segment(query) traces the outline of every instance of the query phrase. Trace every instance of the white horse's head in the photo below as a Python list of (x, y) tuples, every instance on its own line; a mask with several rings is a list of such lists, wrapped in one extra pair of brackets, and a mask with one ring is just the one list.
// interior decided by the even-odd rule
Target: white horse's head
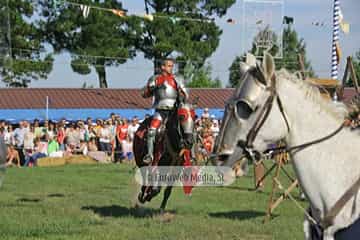
[(232, 166), (246, 154), (245, 149), (249, 147), (260, 152), (266, 149), (268, 144), (275, 142), (283, 138), (287, 135), (289, 129), (289, 125), (279, 97), (277, 94), (274, 61), (270, 54), (265, 54), (263, 60), (262, 64), (258, 64), (253, 56), (249, 56), (251, 60), (246, 63), (241, 63), (242, 83), (236, 90), (234, 94), (227, 102), (220, 132), (218, 140), (216, 144), (215, 151), (220, 161), (219, 165)]

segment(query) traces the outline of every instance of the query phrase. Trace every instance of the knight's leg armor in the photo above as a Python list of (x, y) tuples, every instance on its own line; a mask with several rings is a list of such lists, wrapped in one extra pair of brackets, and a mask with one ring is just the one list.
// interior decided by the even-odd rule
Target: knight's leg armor
[(143, 162), (147, 164), (149, 164), (153, 161), (154, 155), (154, 147), (156, 138), (156, 134), (158, 129), (161, 125), (162, 119), (161, 115), (157, 112), (156, 112), (150, 124), (150, 127), (147, 134), (147, 146), (148, 152), (146, 156), (144, 157)]

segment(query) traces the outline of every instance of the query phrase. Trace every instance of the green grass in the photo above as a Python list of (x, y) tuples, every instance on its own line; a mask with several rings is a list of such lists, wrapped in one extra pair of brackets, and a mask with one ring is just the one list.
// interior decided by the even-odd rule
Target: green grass
[[(162, 197), (162, 193), (143, 207), (142, 212), (132, 209), (133, 204), (138, 188), (135, 183), (130, 165), (69, 165), (64, 167), (8, 169), (4, 183), (0, 191), (0, 239), (101, 239), (233, 239), (303, 239), (302, 225), (303, 213), (289, 200), (284, 201), (275, 211), (275, 216), (269, 223), (263, 224), (271, 183), (268, 177), (265, 191), (261, 193), (248, 190), (253, 187), (253, 177), (244, 177), (239, 179), (232, 185), (228, 187), (201, 187), (194, 189), (191, 198), (184, 195), (181, 188), (176, 187), (169, 200), (167, 210), (176, 214), (170, 222), (162, 222), (157, 214)], [(298, 196), (296, 190), (293, 196)]]

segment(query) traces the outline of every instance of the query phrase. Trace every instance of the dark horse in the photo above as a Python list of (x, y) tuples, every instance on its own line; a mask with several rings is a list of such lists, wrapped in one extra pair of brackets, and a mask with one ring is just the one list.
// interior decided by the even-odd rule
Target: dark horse
[[(194, 111), (191, 104), (185, 103), (179, 106), (169, 117), (167, 122), (163, 123), (166, 126), (161, 126), (156, 138), (154, 158), (152, 165), (155, 166), (183, 166), (184, 162), (184, 157), (183, 150), (190, 151), (192, 147), (193, 143), (194, 118), (195, 116)], [(136, 163), (139, 168), (149, 166), (143, 162), (143, 157), (147, 154), (146, 139), (147, 131), (151, 121), (151, 117), (142, 122), (134, 137), (133, 151), (134, 153)], [(143, 185), (137, 199), (142, 203), (149, 201), (159, 193), (162, 187), (156, 187)], [(163, 212), (166, 206), (167, 202), (172, 190), (172, 186), (168, 185), (165, 189), (163, 200), (160, 207), (161, 212)]]

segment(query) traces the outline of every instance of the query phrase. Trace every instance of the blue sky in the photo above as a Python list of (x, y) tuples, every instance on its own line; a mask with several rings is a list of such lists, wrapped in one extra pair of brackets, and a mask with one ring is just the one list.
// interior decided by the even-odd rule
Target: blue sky
[[(300, 37), (304, 38), (307, 45), (307, 55), (316, 73), (319, 77), (330, 78), (332, 31), (333, 0), (284, 0), (284, 16), (293, 16), (295, 20), (294, 27)], [(228, 68), (236, 56), (242, 54), (245, 50), (243, 49), (242, 38), (243, 29), (241, 23), (243, 16), (243, 1), (238, 0), (229, 10), (227, 15), (216, 21), (223, 31), (218, 48), (209, 59), (208, 62), (213, 66), (213, 77), (219, 77), (225, 87), (228, 81)], [(137, 88), (143, 86), (153, 70), (153, 65), (151, 61), (144, 59), (140, 54), (137, 58), (117, 67), (107, 68), (107, 76), (109, 88)], [(97, 76), (94, 71), (88, 75), (80, 75), (72, 72), (70, 65), (70, 59), (69, 54), (64, 53), (56, 58), (53, 71), (46, 80), (33, 81), (29, 87), (81, 87), (84, 82), (98, 88), (98, 81)], [(341, 77), (344, 69), (346, 56), (354, 55), (356, 51), (360, 50), (360, 18), (359, 14), (360, 8), (360, 0), (343, 0), (340, 3), (345, 20), (350, 23), (350, 34), (346, 35), (342, 33), (340, 37), (340, 45), (343, 53), (343, 57), (340, 66)], [(143, 0), (123, 0), (123, 5), (130, 13), (136, 13), (140, 14), (144, 12), (144, 7)], [(232, 18), (237, 22), (234, 25), (226, 23), (226, 18)], [(317, 21), (326, 24), (322, 27), (311, 25)]]

